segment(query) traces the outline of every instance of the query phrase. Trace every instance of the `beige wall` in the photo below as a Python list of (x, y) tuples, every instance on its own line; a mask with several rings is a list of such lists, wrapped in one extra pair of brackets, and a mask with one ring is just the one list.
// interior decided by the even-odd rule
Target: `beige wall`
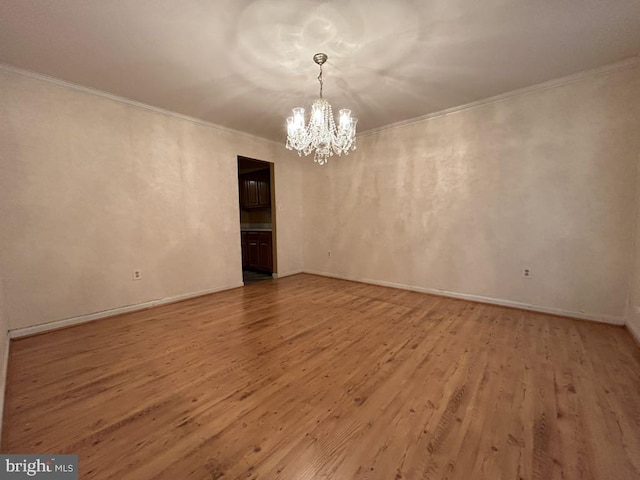
[[(633, 266), (633, 272), (630, 281), (630, 295), (626, 321), (627, 325), (639, 343), (640, 341), (640, 189), (639, 187), (636, 203), (637, 207), (636, 216), (636, 225), (635, 223), (636, 233), (634, 251), (635, 256)], [(640, 185), (640, 150), (638, 156), (637, 184)]]
[[(358, 150), (347, 157), (332, 159), (325, 169), (307, 163), (304, 176), (305, 270), (380, 283), (395, 284), (426, 291), (442, 291), (517, 305), (529, 305), (554, 312), (623, 323), (632, 263), (637, 189), (636, 171), (640, 144), (640, 66), (636, 66), (590, 77), (569, 84), (541, 90), (358, 138)], [(524, 268), (531, 268), (533, 276), (527, 280), (520, 274)]]
[(298, 157), (285, 149), (282, 143), (270, 143), (270, 158), (276, 159), (273, 172), (274, 176), (276, 205), (272, 207), (272, 221), (276, 223), (276, 231), (278, 274), (281, 277), (302, 272), (303, 263), (303, 250), (301, 240), (303, 236), (303, 196), (302, 165)]
[[(155, 112), (86, 92), (0, 69), (0, 265), (4, 275), (6, 311), (11, 330), (165, 299), (236, 286), (242, 283), (236, 155), (275, 162), (278, 224), (285, 233), (278, 240), (278, 262), (282, 273), (300, 271), (302, 259), (299, 241), (301, 173), (298, 161), (284, 153), (280, 145)], [(132, 270), (141, 269), (143, 280), (132, 282)]]
[[(281, 145), (187, 121), (75, 89), (0, 70), (0, 269), (4, 272), (6, 318), (12, 330), (241, 284), (236, 155), (275, 162), (277, 238), (279, 275), (303, 270), (430, 291), (441, 291), (617, 322), (623, 321), (634, 261), (635, 217), (639, 209), (637, 171), (640, 138), (640, 67), (635, 66), (359, 138), (358, 150), (323, 167), (285, 151)], [(635, 277), (631, 293), (640, 297), (640, 280)], [(143, 280), (131, 281), (132, 270), (142, 269)], [(532, 268), (532, 279), (521, 278), (522, 268)]]

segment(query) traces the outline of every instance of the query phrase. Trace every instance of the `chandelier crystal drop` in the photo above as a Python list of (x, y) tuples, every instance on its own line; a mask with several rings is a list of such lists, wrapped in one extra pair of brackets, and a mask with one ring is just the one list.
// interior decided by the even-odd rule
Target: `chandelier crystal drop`
[(335, 124), (331, 104), (323, 98), (323, 89), (322, 66), (328, 58), (325, 53), (318, 53), (312, 58), (320, 67), (320, 73), (318, 79), (320, 86), (320, 98), (314, 101), (311, 108), (311, 114), (308, 124), (305, 126), (305, 110), (301, 107), (294, 108), (292, 116), (287, 118), (287, 136), (286, 149), (297, 150), (299, 155), (308, 155), (314, 151), (314, 161), (321, 165), (326, 164), (330, 156), (346, 154), (356, 149), (356, 139), (355, 139), (357, 119), (352, 117), (350, 109), (340, 109), (339, 114), (338, 125)]

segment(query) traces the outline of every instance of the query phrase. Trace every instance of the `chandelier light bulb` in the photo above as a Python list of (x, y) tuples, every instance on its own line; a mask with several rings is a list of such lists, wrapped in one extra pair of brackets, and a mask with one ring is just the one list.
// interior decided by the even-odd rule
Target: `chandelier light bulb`
[(355, 139), (357, 119), (352, 117), (350, 109), (340, 109), (338, 127), (335, 123), (331, 106), (328, 101), (323, 98), (323, 90), (322, 67), (328, 57), (322, 53), (314, 54), (314, 60), (320, 67), (320, 73), (318, 77), (320, 85), (320, 97), (312, 105), (309, 122), (305, 127), (304, 108), (298, 107), (292, 110), (293, 115), (287, 118), (287, 134), (286, 149), (297, 150), (299, 155), (308, 155), (314, 151), (314, 161), (321, 165), (325, 164), (330, 156), (346, 154), (356, 149), (356, 139)]
[(339, 124), (341, 129), (343, 129), (348, 128), (351, 124), (351, 110), (347, 109), (341, 109), (339, 112), (340, 119), (340, 123)]
[(312, 119), (315, 124), (320, 125), (323, 123), (323, 112), (319, 105), (315, 104), (314, 104), (312, 116), (314, 118)]
[(304, 128), (304, 108), (300, 107), (293, 109), (294, 119), (294, 125), (298, 128)]

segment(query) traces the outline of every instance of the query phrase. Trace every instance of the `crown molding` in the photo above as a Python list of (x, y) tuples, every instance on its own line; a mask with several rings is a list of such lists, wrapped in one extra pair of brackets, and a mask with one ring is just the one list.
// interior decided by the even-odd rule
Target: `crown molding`
[(148, 111), (168, 116), (218, 130), (227, 133), (244, 136), (256, 140), (264, 141), (279, 145), (279, 142), (263, 137), (227, 127), (197, 118), (161, 108), (109, 93), (104, 91), (88, 87), (51, 76), (35, 72), (8, 64), (0, 62), (0, 71), (4, 71), (10, 73), (31, 78), (48, 83), (104, 98)]
[[(409, 125), (494, 103), (510, 98), (529, 94), (566, 85), (591, 77), (631, 68), (640, 64), (640, 52), (639, 54), (621, 61), (533, 85), (472, 102), (375, 128), (358, 133), (356, 137), (364, 137), (387, 130)], [(282, 143), (277, 141), (220, 125), (197, 118), (147, 104), (54, 77), (0, 62), (0, 71), (4, 71), (90, 94), (145, 110), (176, 118), (231, 134), (240, 135), (256, 140), (263, 141), (277, 145)]]
[(640, 64), (640, 54), (621, 61), (558, 78), (507, 92), (494, 96), (420, 116), (404, 120), (361, 132), (358, 137), (368, 136), (379, 132), (409, 125), (479, 107), (485, 105), (502, 101), (509, 98), (525, 95), (574, 83), (584, 79), (630, 68)]

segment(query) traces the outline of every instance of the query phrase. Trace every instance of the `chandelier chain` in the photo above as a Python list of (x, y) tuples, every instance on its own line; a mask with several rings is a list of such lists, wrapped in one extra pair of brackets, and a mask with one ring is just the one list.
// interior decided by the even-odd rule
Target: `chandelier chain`
[(320, 99), (324, 98), (323, 97), (323, 77), (322, 64), (320, 64), (320, 72), (318, 77), (317, 77), (320, 84)]

